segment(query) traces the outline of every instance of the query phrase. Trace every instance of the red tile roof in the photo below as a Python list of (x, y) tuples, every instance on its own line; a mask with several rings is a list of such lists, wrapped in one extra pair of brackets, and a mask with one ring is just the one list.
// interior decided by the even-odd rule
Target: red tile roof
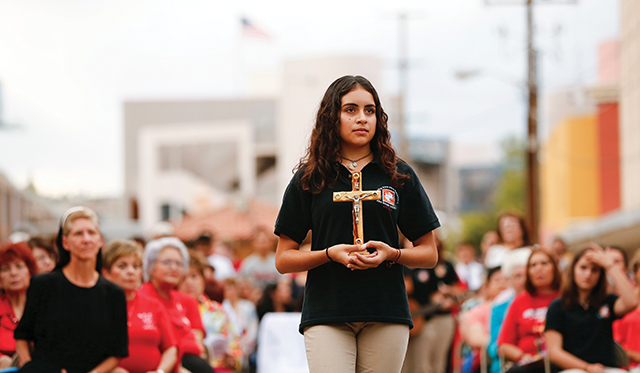
[(204, 232), (211, 232), (217, 240), (226, 241), (232, 241), (250, 239), (258, 227), (262, 227), (272, 232), (274, 227), (278, 212), (278, 207), (262, 200), (252, 199), (247, 203), (246, 208), (238, 208), (235, 204), (230, 204), (222, 208), (203, 215), (195, 216), (188, 215), (184, 217), (183, 221), (175, 227), (174, 235), (183, 240), (192, 240), (198, 237)]

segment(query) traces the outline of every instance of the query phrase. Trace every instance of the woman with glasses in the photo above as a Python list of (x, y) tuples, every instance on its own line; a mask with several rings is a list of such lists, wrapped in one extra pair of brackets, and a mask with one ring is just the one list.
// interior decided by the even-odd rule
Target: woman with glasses
[(178, 342), (178, 359), (184, 368), (193, 373), (213, 372), (213, 368), (202, 358), (206, 356), (206, 349), (203, 344), (205, 333), (203, 324), (200, 315), (198, 303), (196, 299), (175, 289), (188, 271), (189, 265), (189, 256), (186, 246), (176, 237), (164, 237), (148, 243), (145, 249), (143, 259), (143, 273), (145, 282), (138, 291), (142, 294), (155, 298), (161, 302), (166, 309), (170, 319), (174, 334)]

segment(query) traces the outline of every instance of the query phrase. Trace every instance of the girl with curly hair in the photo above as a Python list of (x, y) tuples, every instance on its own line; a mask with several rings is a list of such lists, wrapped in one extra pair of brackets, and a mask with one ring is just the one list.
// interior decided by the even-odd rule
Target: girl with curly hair
[[(319, 107), (309, 145), (285, 193), (275, 228), (279, 240), (276, 255), (276, 267), (282, 273), (308, 271), (300, 329), (304, 336), (310, 372), (400, 372), (403, 363), (412, 324), (403, 277), (403, 266), (432, 268), (438, 260), (433, 230), (441, 225), (414, 170), (397, 156), (391, 144), (387, 123), (388, 117), (372, 84), (362, 76), (344, 76), (333, 82), (326, 91)], [(298, 250), (310, 230), (312, 234), (311, 251)], [(414, 244), (409, 248), (401, 248), (398, 229)]]

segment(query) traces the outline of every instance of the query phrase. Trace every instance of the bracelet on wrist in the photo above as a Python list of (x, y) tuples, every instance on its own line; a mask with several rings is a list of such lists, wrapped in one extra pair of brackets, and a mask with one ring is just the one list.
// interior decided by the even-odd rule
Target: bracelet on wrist
[(164, 373), (166, 372), (162, 369), (158, 369), (157, 368), (156, 373)]
[(393, 260), (389, 261), (386, 262), (386, 266), (389, 268), (395, 264), (400, 257), (401, 256), (401, 252), (400, 249), (395, 248), (397, 251), (395, 258)]
[(331, 257), (330, 257), (328, 252), (329, 248), (326, 248), (325, 251), (325, 253), (330, 262), (334, 262)]
[(400, 249), (397, 249), (396, 247), (397, 252), (396, 256), (393, 260), (393, 261), (395, 264), (400, 257), (401, 255), (401, 253)]

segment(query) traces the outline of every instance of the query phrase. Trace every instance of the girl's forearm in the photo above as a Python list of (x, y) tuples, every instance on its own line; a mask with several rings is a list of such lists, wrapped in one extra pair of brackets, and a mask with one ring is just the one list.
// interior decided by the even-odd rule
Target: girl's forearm
[(561, 349), (549, 349), (549, 357), (551, 362), (559, 366), (564, 369), (577, 369), (586, 370), (588, 363), (585, 361), (571, 354), (560, 348)]
[(276, 254), (276, 267), (279, 272), (284, 274), (287, 273), (303, 272), (317, 267), (330, 261), (325, 250), (303, 251), (296, 249), (288, 249), (277, 253)]
[(397, 262), (408, 267), (415, 268), (432, 268), (438, 263), (438, 252), (436, 246), (434, 230), (413, 241), (413, 247), (401, 250), (401, 255)]
[(633, 287), (622, 271), (616, 267), (611, 267), (606, 269), (606, 273), (614, 282), (617, 290), (620, 295), (614, 306), (614, 310), (617, 316), (623, 316), (638, 306), (638, 299)]

